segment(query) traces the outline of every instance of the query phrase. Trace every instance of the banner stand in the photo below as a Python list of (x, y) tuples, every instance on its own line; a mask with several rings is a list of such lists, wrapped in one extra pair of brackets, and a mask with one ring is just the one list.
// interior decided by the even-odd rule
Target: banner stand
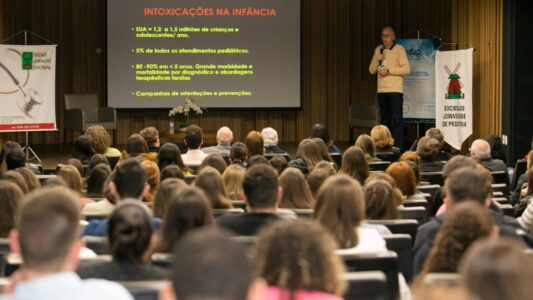
[[(28, 33), (52, 45), (56, 45), (55, 43), (39, 35), (28, 30), (23, 30), (19, 32), (1, 41), (0, 40), (0, 44), (2, 44), (22, 34), (24, 34), (24, 45), (28, 45)], [(29, 162), (35, 159), (40, 163), (42, 162), (38, 155), (36, 153), (31, 147), (29, 144), (29, 131), (25, 131), (25, 145), (23, 148), (24, 153), (25, 151), (26, 157), (26, 161)], [(30, 156), (30, 151), (32, 156), (31, 158)]]

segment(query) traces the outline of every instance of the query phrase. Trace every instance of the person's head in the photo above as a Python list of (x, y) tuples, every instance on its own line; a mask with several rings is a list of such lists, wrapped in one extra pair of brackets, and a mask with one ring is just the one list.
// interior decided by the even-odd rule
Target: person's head
[(113, 211), (109, 219), (107, 231), (110, 247), (110, 251), (115, 261), (124, 262), (143, 262), (144, 256), (152, 241), (152, 235), (153, 231), (151, 218), (149, 209), (138, 201), (130, 200), (126, 200), (118, 205)]
[(61, 187), (69, 189), (68, 185), (65, 180), (58, 176), (54, 176), (45, 180), (42, 185), (42, 187), (45, 187), (49, 188), (54, 187)]
[(205, 195), (200, 189), (189, 187), (183, 187), (179, 192), (173, 193), (168, 202), (165, 217), (165, 222), (163, 226), (161, 242), (158, 247), (158, 251), (167, 252), (171, 252), (176, 243), (187, 233), (191, 231), (205, 226), (209, 226), (214, 223), (211, 211), (211, 207)]
[(395, 39), (395, 31), (392, 26), (387, 26), (383, 28), (381, 32), (381, 40), (384, 47), (388, 48), (391, 46)]
[(138, 133), (144, 138), (149, 148), (150, 147), (159, 147), (160, 145), (160, 141), (159, 134), (158, 130), (154, 127), (147, 127), (143, 129)]
[(185, 131), (185, 135), (184, 142), (188, 149), (192, 149), (193, 150), (198, 149), (202, 146), (203, 142), (203, 129), (198, 126), (193, 124), (188, 126)]
[(275, 155), (269, 161), (269, 163), (277, 172), (279, 176), (288, 166), (288, 162), (284, 155)]
[(204, 168), (209, 166), (215, 169), (221, 174), (226, 170), (227, 164), (223, 157), (219, 154), (213, 153), (206, 156), (201, 163), (199, 169), (200, 171)]
[(440, 150), (439, 146), (439, 142), (435, 139), (433, 138), (423, 137), (419, 139), (417, 147), (417, 153), (421, 159), (426, 159), (430, 160), (434, 158), (439, 152)]
[(400, 156), (399, 160), (400, 162), (405, 161), (411, 161), (417, 164), (418, 166), (420, 163), (420, 157), (417, 152), (413, 151), (406, 151)]
[(92, 137), (92, 145), (95, 152), (100, 154), (104, 154), (111, 145), (111, 138), (107, 130), (103, 126), (99, 125), (92, 125), (87, 128), (85, 134)]
[(140, 155), (140, 154), (149, 152), (148, 144), (140, 134), (135, 133), (135, 134), (130, 135), (128, 138), (126, 150), (127, 154), (131, 157), (135, 157)]
[(168, 178), (160, 182), (156, 193), (154, 201), (153, 210), (153, 214), (155, 218), (159, 218), (165, 221), (166, 217), (166, 213), (168, 209), (168, 205), (172, 196), (180, 191), (188, 185), (182, 180), (175, 178)]
[(491, 149), (489, 143), (485, 140), (481, 139), (477, 139), (472, 143), (470, 151), (470, 155), (480, 160), (489, 159), (491, 158)]
[(91, 136), (89, 135), (84, 134), (77, 137), (74, 143), (74, 144), (72, 152), (72, 157), (78, 159), (83, 162), (87, 162), (95, 153), (95, 151), (93, 148), (93, 140)]
[(277, 208), (278, 198), (280, 191), (276, 174), (274, 169), (268, 165), (260, 164), (247, 169), (243, 181), (243, 197), (247, 204), (252, 209), (273, 209)]
[(74, 270), (78, 263), (79, 253), (84, 244), (78, 239), (79, 229), (80, 209), (78, 197), (74, 192), (62, 187), (43, 188), (29, 194), (23, 199), (16, 230), (11, 231), (10, 238), (11, 248), (13, 252), (21, 254), (23, 261), (22, 272), (27, 271), (37, 272), (43, 274)]
[(447, 212), (443, 225), (436, 237), (425, 263), (422, 272), (423, 274), (432, 273), (457, 273), (459, 263), (462, 257), (472, 243), (479, 239), (488, 237), (494, 234), (498, 234), (492, 218), (488, 211), (482, 206), (476, 203), (470, 202), (466, 202), (457, 205)]
[(63, 179), (67, 184), (68, 188), (77, 193), (81, 195), (83, 188), (82, 178), (77, 168), (73, 166), (69, 165), (63, 165), (65, 166), (61, 167), (57, 174), (57, 176)]
[(342, 163), (341, 168), (339, 172), (350, 176), (359, 181), (363, 185), (369, 174), (369, 168), (368, 163), (363, 152), (359, 147), (355, 146), (351, 146), (343, 153), (342, 158)]
[(28, 187), (28, 191), (30, 192), (37, 189), (41, 187), (40, 181), (39, 180), (35, 174), (28, 168), (24, 167), (20, 168), (15, 169), (15, 171), (21, 174)]
[(318, 123), (313, 125), (312, 125), (309, 132), (309, 137), (310, 139), (314, 138), (318, 138), (322, 139), (327, 146), (330, 147), (334, 144), (327, 129), (323, 124)]
[(310, 190), (314, 198), (315, 197), (316, 198), (318, 190), (325, 181), (328, 178), (334, 175), (327, 171), (328, 170), (316, 168), (308, 175), (307, 180)]
[(432, 138), (436, 139), (438, 141), (439, 145), (439, 150), (442, 149), (442, 148), (444, 144), (444, 136), (441, 130), (437, 128), (429, 128), (425, 133), (425, 137)]
[(364, 153), (367, 160), (374, 160), (376, 157), (376, 148), (374, 143), (372, 139), (369, 135), (365, 134), (361, 134), (357, 139), (355, 143), (355, 146), (359, 147), (363, 152)]
[(311, 140), (316, 144), (319, 150), (320, 155), (322, 160), (328, 161), (331, 162), (333, 161), (330, 155), (329, 154), (328, 148), (327, 146), (321, 138), (312, 138)]
[(215, 169), (209, 166), (202, 169), (194, 183), (194, 185), (202, 190), (205, 194), (210, 203), (211, 207), (217, 209), (225, 209), (233, 207), (227, 198), (227, 197), (224, 185), (222, 181), (220, 173)]
[(109, 162), (106, 156), (102, 154), (96, 154), (92, 156), (89, 161), (88, 168), (87, 172), (89, 173), (91, 169), (100, 164), (104, 164), (110, 167), (111, 167)]
[(68, 165), (75, 167), (78, 171), (81, 177), (84, 177), (84, 173), (83, 166), (82, 162), (78, 159), (74, 158), (70, 158), (67, 162), (67, 166)]
[(497, 300), (502, 299), (525, 300), (530, 299), (533, 292), (533, 262), (530, 254), (526, 253), (524, 245), (518, 241), (503, 237), (498, 239), (483, 239), (476, 242), (470, 247), (464, 256), (460, 264), (459, 270), (462, 277), (462, 281), (466, 288), (472, 299)]
[(320, 188), (317, 194), (313, 217), (316, 221), (324, 226), (334, 237), (340, 248), (351, 248), (357, 245), (359, 240), (356, 230), (365, 216), (365, 208), (364, 197), (361, 185), (358, 181), (349, 176), (340, 174), (328, 178)]
[(391, 147), (394, 145), (394, 141), (391, 134), (390, 130), (386, 126), (382, 125), (378, 125), (374, 127), (373, 127), (370, 134), (373, 141), (376, 147), (377, 148), (382, 149), (386, 149)]
[(365, 186), (364, 191), (366, 214), (366, 219), (373, 220), (382, 220), (399, 219), (399, 213), (397, 208), (397, 204), (394, 198), (394, 191), (392, 186), (387, 181), (379, 179), (369, 181)]
[(319, 147), (317, 145), (312, 139), (303, 139), (299, 144), (297, 150), (296, 156), (304, 161), (310, 172), (316, 165), (316, 164), (322, 160), (322, 158)]
[(172, 165), (176, 165), (185, 171), (185, 166), (181, 157), (181, 153), (179, 148), (175, 143), (168, 142), (161, 146), (157, 156), (158, 167), (162, 170), (167, 166)]
[(502, 140), (499, 136), (495, 135), (490, 135), (484, 138), (489, 144), (489, 146), (491, 150), (491, 158), (494, 159), (499, 159), (505, 161), (503, 162), (507, 162), (507, 160)]
[(11, 230), (15, 227), (15, 219), (22, 199), (24, 195), (18, 186), (12, 182), (4, 180), (0, 180), (0, 238), (6, 238)]
[(147, 178), (146, 173), (139, 162), (133, 159), (128, 159), (115, 167), (115, 174), (112, 182), (110, 182), (110, 189), (117, 199), (133, 198), (140, 199), (149, 191), (150, 187), (147, 183)]
[(20, 149), (14, 149), (10, 151), (9, 151), (6, 156), (5, 158), (7, 170), (13, 170), (21, 167), (25, 167), (26, 165), (26, 156), (24, 152)]
[(342, 276), (345, 270), (344, 266), (340, 259), (335, 253), (335, 242), (327, 232), (319, 224), (300, 221), (279, 221), (261, 231), (253, 251), (256, 264), (256, 276), (263, 278), (269, 286), (275, 286), (290, 292), (298, 290), (317, 291), (334, 294), (342, 296), (346, 286)]
[(410, 197), (416, 193), (416, 178), (412, 168), (411, 168), (407, 162), (395, 162), (388, 167), (385, 172), (392, 177), (395, 181), (397, 186), (405, 197)]
[(185, 177), (182, 170), (176, 165), (171, 164), (163, 168), (160, 172), (160, 176), (159, 181), (161, 182), (169, 178), (174, 178), (183, 180), (186, 178)]
[(233, 133), (229, 127), (225, 126), (222, 126), (217, 132), (216, 137), (217, 145), (220, 146), (230, 146), (232, 141), (233, 141)]
[(306, 209), (313, 208), (314, 204), (314, 199), (309, 187), (308, 183), (303, 175), (298, 169), (294, 168), (287, 168), (279, 177), (279, 184), (283, 191), (281, 199), (279, 205), (282, 208), (287, 208)]
[(3, 145), (1, 150), (0, 153), (0, 164), (2, 163), (4, 159), (10, 151), (17, 149), (22, 151), (22, 149), (21, 145), (16, 142), (12, 141), (6, 141)]
[(365, 186), (369, 184), (371, 181), (378, 180), (383, 180), (389, 183), (393, 190), (393, 197), (397, 206), (401, 205), (402, 204), (404, 199), (403, 198), (402, 192), (400, 190), (397, 186), (395, 180), (388, 174), (384, 172), (377, 172), (375, 173), (371, 173), (367, 179), (365, 183)]
[(266, 158), (262, 155), (254, 155), (250, 157), (249, 158), (247, 164), (247, 168), (249, 168), (255, 165), (262, 164), (266, 165), (270, 165), (268, 159)]
[(473, 201), (483, 206), (488, 206), (490, 203), (490, 197), (492, 178), (476, 169), (471, 169), (467, 167), (463, 167), (454, 171), (446, 178), (445, 182), (446, 196), (444, 200), (446, 204), (450, 207), (465, 201)]
[(248, 153), (248, 149), (246, 145), (244, 143), (240, 142), (236, 142), (231, 146), (229, 155), (229, 159), (232, 164), (242, 164), (246, 162)]
[[(142, 167), (146, 175), (146, 181), (147, 183), (150, 187), (150, 194), (154, 194), (157, 189), (159, 183), (160, 177), (160, 171), (158, 166), (155, 162), (148, 160), (143, 160), (141, 163), (141, 167)], [(148, 200), (153, 201), (153, 197), (152, 199), (148, 199)]]
[(12, 182), (18, 186), (24, 194), (28, 193), (29, 190), (28, 185), (25, 180), (23, 176), (18, 172), (14, 170), (11, 170), (6, 172), (2, 175), (2, 179), (8, 181)]
[(228, 166), (222, 175), (222, 180), (229, 199), (234, 200), (242, 200), (243, 189), (242, 185), (245, 173), (245, 169), (239, 165), (235, 164), (231, 164), (233, 165)]
[(267, 127), (263, 129), (262, 128), (261, 135), (264, 142), (264, 147), (276, 146), (278, 144), (279, 140), (277, 131), (271, 127)]
[(91, 169), (87, 177), (87, 195), (103, 195), (104, 189), (104, 184), (109, 176), (111, 170), (108, 165), (104, 164), (99, 164)]
[(250, 131), (246, 136), (244, 140), (244, 143), (247, 147), (248, 151), (247, 157), (250, 158), (255, 155), (264, 155), (264, 146), (263, 139), (260, 132), (256, 131)]
[(461, 155), (456, 155), (446, 162), (445, 166), (443, 168), (443, 177), (444, 179), (448, 178), (451, 173), (456, 170), (463, 167), (473, 169), (477, 168), (476, 167), (477, 163), (474, 159)]
[(172, 270), (172, 289), (168, 288), (161, 292), (161, 300), (177, 299), (184, 300), (212, 299), (221, 300), (235, 300), (256, 299), (249, 295), (254, 294), (252, 286), (253, 277), (251, 263), (245, 258), (246, 254), (242, 246), (231, 238), (227, 232), (214, 228), (205, 228), (192, 232), (187, 235), (178, 243), (174, 252), (175, 257), (182, 257), (187, 259), (177, 259)]

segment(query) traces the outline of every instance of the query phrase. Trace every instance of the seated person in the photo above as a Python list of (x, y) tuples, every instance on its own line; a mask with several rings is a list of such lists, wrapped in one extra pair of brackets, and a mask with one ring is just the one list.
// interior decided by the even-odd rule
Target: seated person
[(248, 236), (255, 235), (262, 226), (270, 222), (280, 219), (276, 214), (281, 191), (279, 187), (276, 173), (269, 165), (259, 164), (248, 169), (243, 180), (243, 199), (246, 204), (246, 214), (227, 214), (219, 217), (215, 220), (219, 226), (233, 231), (235, 234)]
[(13, 230), (10, 236), (11, 249), (22, 256), (23, 262), (21, 268), (11, 277), (13, 293), (2, 297), (2, 299), (71, 299), (92, 300), (101, 299), (134, 300), (128, 291), (118, 284), (101, 280), (83, 280), (74, 272), (79, 261), (80, 252), (83, 247), (83, 243), (79, 238), (79, 206), (77, 196), (64, 188), (44, 188), (33, 193), (24, 200), (20, 215), (18, 230)]
[(444, 143), (444, 136), (441, 130), (437, 128), (431, 128), (426, 131), (425, 136), (429, 138), (433, 138), (437, 140), (439, 144), (439, 151), (435, 158), (436, 161), (447, 161), (453, 157), (454, 156), (450, 153), (443, 150)]
[(92, 137), (88, 135), (80, 135), (75, 140), (73, 148), (71, 157), (74, 158), (78, 159), (84, 164), (88, 164), (90, 159), (95, 153), (94, 149), (93, 148)]
[(355, 146), (359, 147), (363, 152), (367, 161), (370, 163), (373, 162), (382, 161), (382, 160), (376, 157), (376, 147), (372, 139), (369, 135), (365, 134), (362, 134), (356, 139)]
[(144, 139), (140, 134), (135, 133), (129, 136), (127, 142), (126, 151), (123, 151), (121, 155), (121, 160), (124, 160), (128, 158), (133, 158), (141, 161), (145, 159), (155, 162), (157, 161), (157, 153), (151, 152), (150, 153), (148, 145)]
[(233, 140), (233, 133), (229, 127), (223, 126), (217, 131), (216, 138), (217, 144), (216, 146), (206, 147), (202, 148), (202, 151), (207, 154), (218, 154), (224, 157), (228, 157), (231, 148), (231, 144)]
[(193, 124), (187, 127), (185, 131), (185, 135), (184, 142), (188, 149), (186, 153), (181, 156), (183, 161), (186, 166), (199, 166), (203, 160), (207, 155), (201, 149), (203, 142), (203, 133), (202, 129), (198, 126)]
[(283, 150), (278, 146), (279, 140), (278, 134), (276, 130), (271, 127), (267, 127), (263, 129), (262, 128), (261, 135), (263, 139), (265, 154), (273, 154), (286, 155), (289, 161), (291, 158), (289, 153)]
[(444, 162), (436, 160), (437, 155), (439, 152), (439, 144), (437, 140), (433, 138), (423, 137), (419, 139), (416, 153), (420, 156), (420, 172), (442, 172), (444, 166)]
[(85, 134), (91, 136), (92, 138), (93, 147), (94, 151), (98, 154), (103, 154), (107, 156), (112, 157), (120, 156), (121, 154), (119, 150), (115, 148), (111, 147), (111, 137), (108, 132), (103, 126), (97, 125), (92, 125), (87, 128)]
[(112, 257), (112, 261), (109, 262), (95, 261), (90, 260), (82, 262), (77, 271), (78, 275), (83, 279), (93, 278), (104, 279), (114, 281), (134, 281), (161, 280), (165, 279), (168, 274), (165, 270), (155, 266), (150, 266), (150, 261), (146, 261), (147, 253), (154, 247), (153, 243), (155, 239), (152, 228), (150, 211), (138, 201), (134, 200), (127, 200), (120, 203), (113, 212), (108, 223), (108, 232), (107, 236)]
[(18, 168), (27, 168), (31, 170), (34, 174), (40, 175), (41, 173), (39, 166), (34, 164), (28, 163), (27, 164), (26, 158), (26, 154), (21, 150), (23, 149), (13, 149), (6, 154), (5, 158), (7, 170), (14, 170)]
[(381, 157), (379, 156), (385, 154), (391, 157), (386, 158), (392, 162), (397, 161), (400, 156), (400, 149), (394, 146), (394, 140), (390, 131), (388, 127), (384, 125), (378, 125), (373, 127), (371, 131), (371, 137), (375, 145), (376, 149), (376, 156)]
[(472, 143), (470, 153), (472, 157), (477, 159), (481, 165), (482, 165), (491, 172), (500, 171), (508, 172), (506, 164), (500, 159), (492, 159), (490, 146), (488, 142), (479, 138)]
[(310, 139), (315, 138), (321, 138), (327, 146), (328, 147), (328, 151), (330, 155), (335, 154), (333, 155), (338, 155), (342, 154), (342, 151), (336, 146), (334, 144), (333, 140), (332, 140), (328, 131), (324, 125), (318, 123), (311, 126), (309, 136)]
[(145, 128), (138, 133), (143, 137), (147, 144), (150, 152), (158, 153), (159, 152), (160, 142), (159, 134), (158, 130), (154, 127), (147, 127)]
[(322, 159), (319, 148), (311, 139), (303, 139), (299, 144), (297, 150), (296, 157), (297, 158), (289, 162), (288, 166), (300, 170), (306, 177)]

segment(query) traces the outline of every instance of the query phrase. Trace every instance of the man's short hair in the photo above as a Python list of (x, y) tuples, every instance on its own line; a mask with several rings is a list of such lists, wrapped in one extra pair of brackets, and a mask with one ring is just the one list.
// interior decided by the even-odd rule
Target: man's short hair
[(4, 159), (10, 151), (15, 150), (13, 149), (18, 149), (22, 151), (22, 147), (17, 142), (11, 141), (6, 141), (2, 147), (1, 151), (0, 152), (0, 163), (2, 163)]
[(261, 131), (261, 135), (263, 139), (264, 143), (264, 147), (276, 146), (278, 142), (278, 134), (276, 130), (271, 127), (266, 127)]
[(437, 128), (431, 128), (426, 131), (425, 136), (427, 137), (436, 139), (439, 143), (439, 148), (442, 148), (444, 144), (444, 136), (441, 130)]
[(20, 149), (15, 149), (8, 152), (5, 159), (6, 161), (6, 165), (8, 170), (12, 170), (16, 169), (20, 167), (25, 167), (26, 165), (26, 157), (24, 152)]
[(436, 139), (427, 137), (423, 137), (419, 139), (419, 140), (416, 153), (422, 158), (427, 159), (431, 159), (440, 152), (439, 143)]
[(471, 158), (461, 155), (457, 155), (453, 157), (448, 161), (447, 161), (443, 169), (443, 176), (445, 179), (454, 171), (460, 168), (466, 167), (471, 169), (475, 169), (477, 163)]
[(129, 159), (116, 166), (113, 182), (114, 182), (117, 192), (121, 199), (130, 198), (140, 198), (144, 189), (147, 179), (146, 174), (140, 163), (134, 159)]
[(462, 167), (452, 172), (445, 181), (446, 194), (453, 204), (461, 203), (468, 200), (477, 202), (484, 206), (486, 200), (489, 196), (491, 190), (492, 178), (481, 172), (479, 170), (466, 167)]
[(185, 259), (177, 259), (173, 267), (173, 275), (172, 279), (174, 291), (179, 300), (199, 299), (217, 299), (222, 300), (247, 299), (248, 290), (253, 278), (250, 264), (246, 258), (246, 254), (241, 245), (231, 239), (227, 233), (218, 229), (210, 228), (194, 231), (187, 235), (178, 243), (174, 252), (176, 257)]
[(60, 187), (43, 188), (30, 193), (23, 201), (18, 224), (19, 239), (21, 254), (24, 261), (24, 267), (32, 270), (43, 271), (59, 271), (66, 257), (79, 233), (79, 223), (80, 209), (78, 197), (71, 191), (66, 188)]
[(142, 130), (139, 133), (145, 140), (148, 146), (154, 146), (159, 138), (159, 134), (158, 130), (154, 127), (147, 127)]
[(231, 143), (233, 139), (233, 133), (229, 127), (225, 126), (222, 126), (217, 132), (216, 139), (218, 144), (220, 145), (224, 145), (229, 146)]
[(202, 129), (198, 126), (193, 124), (193, 125), (188, 126), (185, 131), (185, 142), (188, 148), (191, 149), (197, 149), (201, 146), (203, 138), (203, 133)]
[(486, 159), (491, 158), (491, 151), (490, 146), (488, 142), (482, 139), (477, 139), (472, 143), (471, 148), (471, 155), (480, 159)]
[(248, 204), (253, 208), (269, 208), (276, 207), (277, 201), (278, 182), (275, 170), (269, 164), (257, 164), (247, 170), (243, 180), (243, 189), (245, 196), (246, 194)]

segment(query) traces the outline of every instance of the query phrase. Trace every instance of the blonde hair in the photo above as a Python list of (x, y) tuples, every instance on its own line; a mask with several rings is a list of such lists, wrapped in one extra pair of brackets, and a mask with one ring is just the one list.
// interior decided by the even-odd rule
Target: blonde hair
[(64, 180), (70, 190), (77, 192), (79, 196), (83, 191), (83, 187), (82, 178), (77, 168), (71, 165), (63, 165), (65, 166), (61, 167), (57, 174), (57, 176)]
[(232, 208), (232, 205), (227, 198), (226, 192), (220, 174), (217, 170), (212, 167), (206, 166), (200, 172), (197, 179), (195, 180), (194, 185), (202, 190), (205, 194), (210, 203), (212, 208), (217, 209), (223, 209)]
[(243, 190), (242, 183), (244, 178), (245, 172), (244, 168), (237, 164), (230, 164), (226, 169), (222, 175), (222, 180), (227, 193), (229, 199), (234, 200), (242, 200)]
[(392, 137), (390, 130), (386, 126), (382, 125), (376, 125), (371, 131), (371, 137), (377, 149), (378, 148), (384, 149), (387, 148), (392, 147), (394, 144), (394, 140)]
[(297, 157), (301, 158), (305, 163), (309, 171), (310, 172), (322, 159), (319, 148), (315, 142), (311, 139), (303, 139), (299, 144), (297, 150)]
[(96, 153), (103, 154), (107, 151), (111, 144), (111, 138), (107, 130), (103, 126), (99, 125), (92, 125), (87, 128), (85, 134), (92, 137), (92, 144), (94, 149)]
[(149, 194), (144, 198), (145, 202), (153, 202), (154, 198), (154, 195), (158, 187), (159, 183), (160, 171), (158, 166), (155, 162), (148, 160), (144, 160), (141, 162), (141, 166), (144, 170), (146, 174), (146, 181), (149, 185), (150, 186), (150, 190)]
[(357, 139), (355, 143), (355, 146), (359, 147), (363, 152), (365, 154), (365, 158), (370, 161), (372, 161), (376, 159), (376, 147), (374, 143), (374, 142), (370, 136), (366, 134), (361, 134)]
[(289, 167), (283, 171), (279, 178), (279, 183), (283, 190), (281, 199), (279, 207), (284, 208), (312, 208), (314, 205), (314, 199), (310, 190), (308, 183), (302, 173), (298, 169)]

